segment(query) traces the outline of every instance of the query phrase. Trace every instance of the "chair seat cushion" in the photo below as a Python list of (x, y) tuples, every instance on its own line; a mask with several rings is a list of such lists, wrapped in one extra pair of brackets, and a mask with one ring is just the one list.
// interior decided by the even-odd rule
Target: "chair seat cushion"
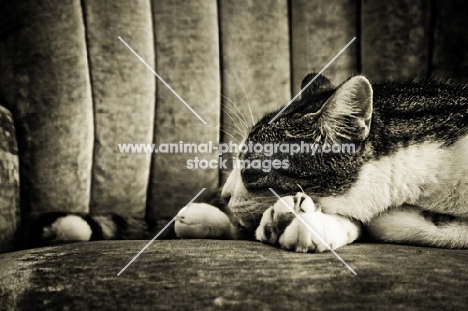
[(468, 251), (381, 244), (355, 244), (344, 247), (336, 252), (358, 273), (356, 277), (330, 252), (318, 254), (300, 254), (284, 251), (256, 242), (244, 241), (192, 240), (157, 240), (118, 277), (117, 274), (142, 248), (148, 241), (105, 241), (69, 244), (10, 253), (0, 255), (0, 300), (3, 308), (23, 310), (38, 309), (59, 309), (81, 310), (90, 309), (113, 310), (139, 309), (158, 310), (204, 310), (208, 309), (231, 310), (307, 310), (318, 309), (322, 310), (417, 309), (421, 310), (462, 309), (467, 305), (466, 291), (468, 287)]

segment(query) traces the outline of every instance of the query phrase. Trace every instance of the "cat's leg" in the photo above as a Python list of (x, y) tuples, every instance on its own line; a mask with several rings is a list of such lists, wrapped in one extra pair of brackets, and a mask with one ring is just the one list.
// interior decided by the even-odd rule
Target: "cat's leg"
[(413, 206), (405, 205), (382, 214), (371, 221), (366, 227), (370, 236), (378, 240), (386, 242), (412, 244), (451, 248), (468, 248), (468, 218), (464, 218), (448, 215), (425, 211), (417, 207)]

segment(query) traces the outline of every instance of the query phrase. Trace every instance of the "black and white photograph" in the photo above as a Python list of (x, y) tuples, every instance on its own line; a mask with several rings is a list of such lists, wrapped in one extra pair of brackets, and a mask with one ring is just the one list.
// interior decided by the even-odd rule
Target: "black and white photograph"
[(468, 2), (453, 0), (0, 0), (0, 310), (432, 310), (466, 310), (468, 302)]

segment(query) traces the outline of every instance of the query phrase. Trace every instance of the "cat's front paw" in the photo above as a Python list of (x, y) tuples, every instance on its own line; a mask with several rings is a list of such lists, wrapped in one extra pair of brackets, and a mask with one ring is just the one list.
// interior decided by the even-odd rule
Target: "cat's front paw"
[(278, 243), (280, 247), (286, 249), (298, 252), (321, 252), (329, 250), (334, 250), (338, 248), (351, 243), (359, 236), (360, 230), (360, 226), (351, 220), (338, 215), (330, 215), (318, 211), (307, 213), (298, 213), (297, 216), (285, 230), (279, 238)]
[[(287, 196), (280, 199), (273, 205), (268, 208), (263, 214), (260, 224), (257, 228), (255, 234), (256, 239), (260, 241), (274, 245), (278, 245), (279, 237), (282, 236), (286, 229), (295, 222), (296, 214), (307, 214), (316, 212), (321, 210), (314, 203), (310, 197), (303, 193), (298, 193), (294, 196)], [(298, 250), (303, 251), (303, 245), (300, 245)]]
[(299, 214), (289, 226), (285, 230), (279, 238), (278, 243), (281, 248), (297, 252), (322, 252), (328, 249), (327, 245), (323, 241), (323, 228), (320, 223), (314, 221), (314, 217), (318, 216), (322, 213), (316, 212), (308, 214)]
[(359, 226), (349, 219), (336, 215), (331, 215), (322, 213), (320, 207), (314, 204), (313, 200), (305, 194), (298, 193), (294, 196), (287, 196), (282, 198), (264, 212), (259, 226), (256, 231), (256, 239), (263, 242), (281, 247), (281, 248), (298, 252), (322, 252), (331, 249), (336, 249), (352, 242), (358, 237), (359, 231)]

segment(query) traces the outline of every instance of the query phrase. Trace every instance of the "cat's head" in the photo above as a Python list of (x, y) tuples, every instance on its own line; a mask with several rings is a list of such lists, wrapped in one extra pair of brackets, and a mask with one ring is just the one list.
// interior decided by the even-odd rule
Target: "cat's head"
[[(244, 143), (258, 146), (239, 153), (240, 168), (234, 169), (224, 187), (223, 196), (230, 198), (228, 207), (249, 227), (257, 224), (264, 210), (278, 199), (269, 191), (270, 187), (282, 196), (299, 192), (301, 186), (312, 198), (337, 195), (344, 192), (356, 178), (358, 170), (362, 164), (366, 155), (366, 140), (371, 130), (373, 92), (370, 82), (363, 76), (353, 76), (336, 88), (325, 76), (318, 76), (302, 94), (301, 99), (292, 103), (279, 115), (280, 110), (267, 114), (253, 127)], [(315, 74), (309, 74), (302, 83), (302, 88), (311, 81)], [(297, 151), (298, 145), (302, 149)]]

